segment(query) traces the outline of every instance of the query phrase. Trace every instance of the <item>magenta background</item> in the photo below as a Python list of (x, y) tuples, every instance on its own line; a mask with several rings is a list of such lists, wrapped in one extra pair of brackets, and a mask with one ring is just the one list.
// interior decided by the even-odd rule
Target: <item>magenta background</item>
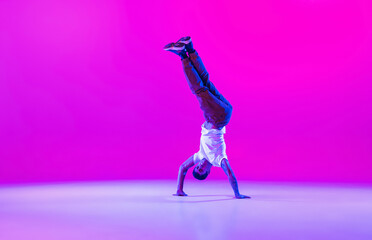
[[(226, 136), (229, 159), (238, 179), (261, 180), (372, 182), (372, 109), (371, 85), (372, 29), (372, 7), (369, 0), (325, 0), (195, 1), (151, 1), (25, 0), (0, 0), (0, 183), (44, 181), (176, 178), (179, 164), (198, 150), (202, 115), (195, 98), (188, 89), (178, 57), (162, 50), (162, 46), (187, 34), (193, 37), (195, 46), (202, 57), (214, 83), (235, 108)], [(226, 178), (220, 168), (213, 171), (211, 178)]]

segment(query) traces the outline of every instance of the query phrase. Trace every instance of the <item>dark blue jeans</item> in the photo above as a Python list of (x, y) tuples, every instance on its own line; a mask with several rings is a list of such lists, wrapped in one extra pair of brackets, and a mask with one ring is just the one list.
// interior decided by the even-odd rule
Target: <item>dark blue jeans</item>
[(228, 124), (230, 120), (232, 111), (232, 107), (230, 103), (219, 93), (213, 84), (209, 79), (209, 75), (202, 61), (197, 52), (189, 54), (189, 58), (182, 59), (183, 68), (190, 88), (193, 94), (195, 94), (197, 98), (204, 115), (205, 120), (220, 129)]

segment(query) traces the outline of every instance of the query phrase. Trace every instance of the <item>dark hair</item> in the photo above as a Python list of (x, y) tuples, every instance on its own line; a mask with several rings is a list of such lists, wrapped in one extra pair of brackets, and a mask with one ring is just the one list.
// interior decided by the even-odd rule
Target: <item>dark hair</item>
[(206, 179), (209, 174), (209, 171), (208, 171), (202, 175), (199, 174), (196, 170), (196, 169), (195, 167), (193, 171), (193, 175), (196, 179), (201, 180), (202, 180)]

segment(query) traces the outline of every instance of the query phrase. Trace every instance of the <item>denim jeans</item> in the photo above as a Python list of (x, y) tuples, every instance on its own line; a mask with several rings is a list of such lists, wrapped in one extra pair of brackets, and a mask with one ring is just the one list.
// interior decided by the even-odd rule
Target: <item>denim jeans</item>
[(189, 58), (186, 58), (182, 60), (183, 67), (187, 80), (189, 86), (193, 94), (195, 94), (202, 110), (206, 121), (214, 125), (215, 127), (220, 129), (227, 125), (230, 120), (232, 111), (232, 107), (230, 103), (218, 92), (216, 88), (213, 84), (209, 79), (209, 75), (202, 61), (197, 52), (189, 54)]

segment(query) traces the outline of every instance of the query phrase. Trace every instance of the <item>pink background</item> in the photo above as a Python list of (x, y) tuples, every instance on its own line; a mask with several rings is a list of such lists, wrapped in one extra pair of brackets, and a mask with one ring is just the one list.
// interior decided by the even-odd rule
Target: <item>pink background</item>
[[(0, 0), (0, 183), (48, 181), (123, 179), (176, 179), (179, 164), (198, 150), (202, 115), (197, 102), (187, 86), (178, 57), (161, 49), (164, 45), (186, 35), (193, 36), (195, 47), (202, 57), (214, 83), (235, 108), (225, 136), (229, 158), (238, 179), (255, 180), (372, 182), (372, 98), (371, 94), (372, 86), (372, 3), (368, 0), (337, 0), (175, 1), (166, 0), (154, 1), (107, 0), (103, 1), (73, 0)], [(225, 178), (221, 169), (213, 169), (211, 179)]]

